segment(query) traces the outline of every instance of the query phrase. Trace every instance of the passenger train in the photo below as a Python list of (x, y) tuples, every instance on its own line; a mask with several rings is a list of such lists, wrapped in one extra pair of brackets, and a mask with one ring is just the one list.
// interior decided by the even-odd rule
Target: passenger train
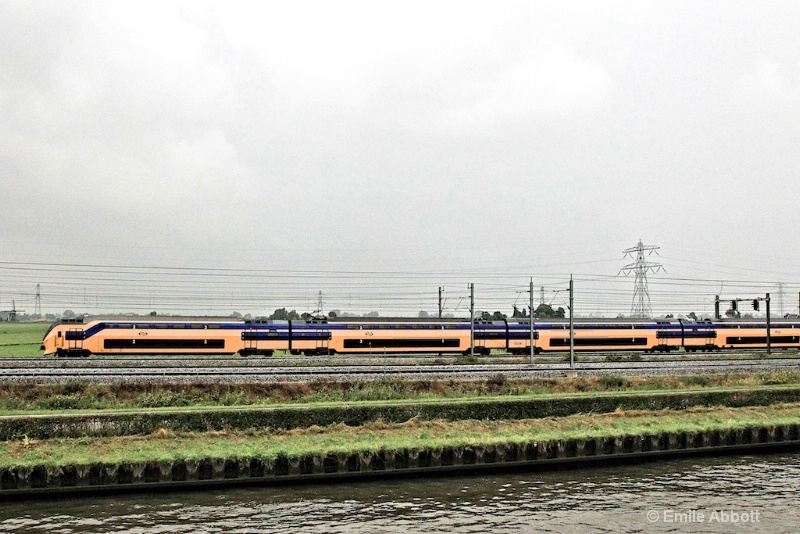
[[(475, 321), (472, 326), (468, 320), (355, 319), (263, 320), (244, 320), (225, 318), (154, 318), (84, 317), (57, 321), (46, 331), (41, 348), (46, 353), (58, 356), (183, 354), (253, 355), (270, 356), (279, 350), (298, 355), (410, 353), (467, 354), (488, 354), (492, 351), (523, 355), (530, 354), (531, 335), (530, 322), (525, 320)], [(573, 347), (577, 351), (717, 351), (725, 349), (767, 348), (766, 322), (756, 320), (725, 320), (692, 322), (684, 320), (595, 320), (574, 321)], [(568, 351), (571, 345), (569, 321), (561, 320), (533, 320), (533, 340), (535, 353)], [(771, 348), (800, 348), (800, 319), (783, 319), (772, 322), (769, 334)]]

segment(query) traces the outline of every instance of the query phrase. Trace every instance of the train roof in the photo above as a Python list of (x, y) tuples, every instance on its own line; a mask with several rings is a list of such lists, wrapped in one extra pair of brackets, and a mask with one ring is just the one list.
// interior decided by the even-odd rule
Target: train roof
[[(164, 315), (160, 316), (115, 314), (101, 314), (58, 319), (52, 324), (86, 324), (93, 321), (145, 322), (206, 322), (277, 323), (285, 322), (285, 320), (262, 317), (247, 319), (239, 317), (221, 316), (208, 316)], [(606, 325), (615, 324), (679, 324), (728, 324), (732, 325), (741, 324), (763, 323), (767, 319), (762, 317), (750, 318), (740, 318), (702, 319), (698, 320), (669, 318), (644, 319), (634, 318), (579, 318), (574, 318), (573, 323)], [(337, 323), (341, 324), (356, 323), (360, 324), (409, 323), (461, 323), (468, 322), (468, 318), (447, 318), (429, 317), (425, 318), (403, 317), (312, 317), (293, 319), (293, 322), (323, 323)], [(534, 323), (560, 324), (567, 325), (571, 321), (567, 318), (534, 318)], [(530, 324), (530, 318), (509, 318), (505, 320), (510, 324)], [(797, 318), (774, 318), (770, 319), (774, 323), (797, 323)], [(475, 318), (475, 322), (485, 324), (498, 323), (503, 324), (503, 320)]]

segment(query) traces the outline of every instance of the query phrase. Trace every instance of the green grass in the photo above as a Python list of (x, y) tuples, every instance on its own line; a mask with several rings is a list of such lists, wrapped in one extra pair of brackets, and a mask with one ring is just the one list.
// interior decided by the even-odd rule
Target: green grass
[(0, 443), (0, 468), (19, 467), (135, 463), (154, 461), (251, 458), (274, 459), (280, 456), (293, 457), (339, 453), (434, 449), (450, 446), (477, 446), (605, 437), (649, 435), (670, 432), (710, 431), (800, 423), (800, 403), (765, 407), (737, 408), (699, 408), (676, 412), (667, 410), (658, 412), (642, 411), (517, 421), (412, 421), (401, 424), (372, 423), (359, 427), (337, 425), (327, 428), (314, 427), (277, 433), (254, 431), (174, 434), (163, 430), (149, 436), (36, 440), (25, 439)]
[(670, 391), (711, 390), (723, 388), (754, 388), (773, 385), (800, 385), (800, 371), (777, 371), (751, 374), (626, 377), (613, 375), (573, 378), (510, 379), (501, 374), (475, 381), (437, 380), (405, 380), (390, 378), (373, 381), (337, 381), (321, 380), (304, 383), (227, 384), (221, 383), (177, 384), (95, 384), (76, 382), (58, 385), (32, 384), (0, 384), (0, 414), (40, 413), (171, 408), (270, 406), (285, 404), (315, 404), (357, 403), (373, 401), (422, 401), (526, 397), (551, 395)]
[(595, 391), (532, 393), (517, 395), (491, 395), (448, 397), (435, 396), (429, 397), (381, 399), (361, 399), (357, 401), (327, 400), (312, 400), (305, 402), (267, 402), (247, 404), (222, 404), (218, 403), (198, 404), (179, 403), (142, 406), (126, 406), (98, 409), (72, 407), (81, 403), (72, 401), (70, 397), (57, 396), (50, 398), (51, 402), (46, 403), (47, 409), (31, 410), (0, 410), (0, 416), (48, 416), (54, 413), (68, 415), (122, 414), (128, 413), (157, 412), (169, 413), (174, 412), (214, 411), (227, 410), (231, 411), (292, 408), (296, 409), (329, 407), (376, 406), (412, 405), (420, 403), (448, 403), (497, 402), (532, 399), (556, 399), (591, 398), (664, 394), (703, 392), (748, 392), (786, 387), (782, 384), (754, 386), (687, 387), (675, 389), (618, 391), (620, 390)]
[(16, 323), (0, 322), (0, 357), (20, 357), (41, 356), (40, 346), (44, 335), (51, 323), (36, 322), (34, 323)]

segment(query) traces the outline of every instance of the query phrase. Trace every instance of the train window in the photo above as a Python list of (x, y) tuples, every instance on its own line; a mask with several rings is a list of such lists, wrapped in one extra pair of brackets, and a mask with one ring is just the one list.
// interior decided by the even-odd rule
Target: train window
[(355, 324), (349, 324), (345, 327), (348, 329), (360, 329), (360, 326)]
[(120, 323), (115, 327), (126, 329), (133, 329), (134, 327), (134, 325), (130, 323)]
[(157, 323), (153, 326), (156, 328), (163, 329), (167, 328), (168, 325), (165, 323)]
[(202, 324), (192, 324), (188, 326), (193, 329), (203, 329), (206, 327)]
[(220, 329), (222, 325), (218, 324), (212, 323), (207, 325), (206, 325), (208, 329)]
[(59, 337), (59, 339), (62, 335), (61, 331), (58, 331), (57, 333), (57, 337)]
[(187, 325), (183, 324), (176, 323), (171, 325), (171, 328), (176, 329), (182, 329), (186, 327), (186, 326)]
[(152, 326), (150, 324), (142, 323), (139, 323), (135, 324), (134, 328), (143, 329), (148, 329)]

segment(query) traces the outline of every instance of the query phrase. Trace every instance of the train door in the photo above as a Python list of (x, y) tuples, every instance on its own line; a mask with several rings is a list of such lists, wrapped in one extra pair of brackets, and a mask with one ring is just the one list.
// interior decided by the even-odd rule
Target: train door
[(717, 344), (717, 332), (714, 328), (709, 328), (704, 332), (705, 338), (705, 348), (708, 350), (715, 350), (719, 352), (720, 348)]
[(84, 330), (77, 328), (72, 328), (66, 331), (66, 335), (67, 351), (71, 353), (79, 353), (83, 350)]
[(473, 342), (474, 352), (479, 354), (485, 352), (486, 342), (486, 332), (484, 327), (477, 323), (475, 323), (473, 331)]
[(331, 336), (331, 331), (328, 329), (319, 329), (316, 333), (316, 347), (317, 353), (324, 354), (329, 353), (329, 348)]
[(474, 330), (474, 352), (478, 354), (489, 355), (493, 344), (491, 340), (494, 332), (494, 329), (492, 323), (486, 324), (476, 324)]
[[(657, 341), (655, 349), (661, 351), (668, 351), (671, 344), (671, 340), (675, 337), (674, 333), (668, 330), (658, 330), (656, 333), (656, 341)], [(681, 345), (683, 344), (681, 340)]]
[(254, 354), (258, 350), (258, 346), (257, 331), (251, 327), (248, 327), (243, 333), (243, 346), (245, 354)]

